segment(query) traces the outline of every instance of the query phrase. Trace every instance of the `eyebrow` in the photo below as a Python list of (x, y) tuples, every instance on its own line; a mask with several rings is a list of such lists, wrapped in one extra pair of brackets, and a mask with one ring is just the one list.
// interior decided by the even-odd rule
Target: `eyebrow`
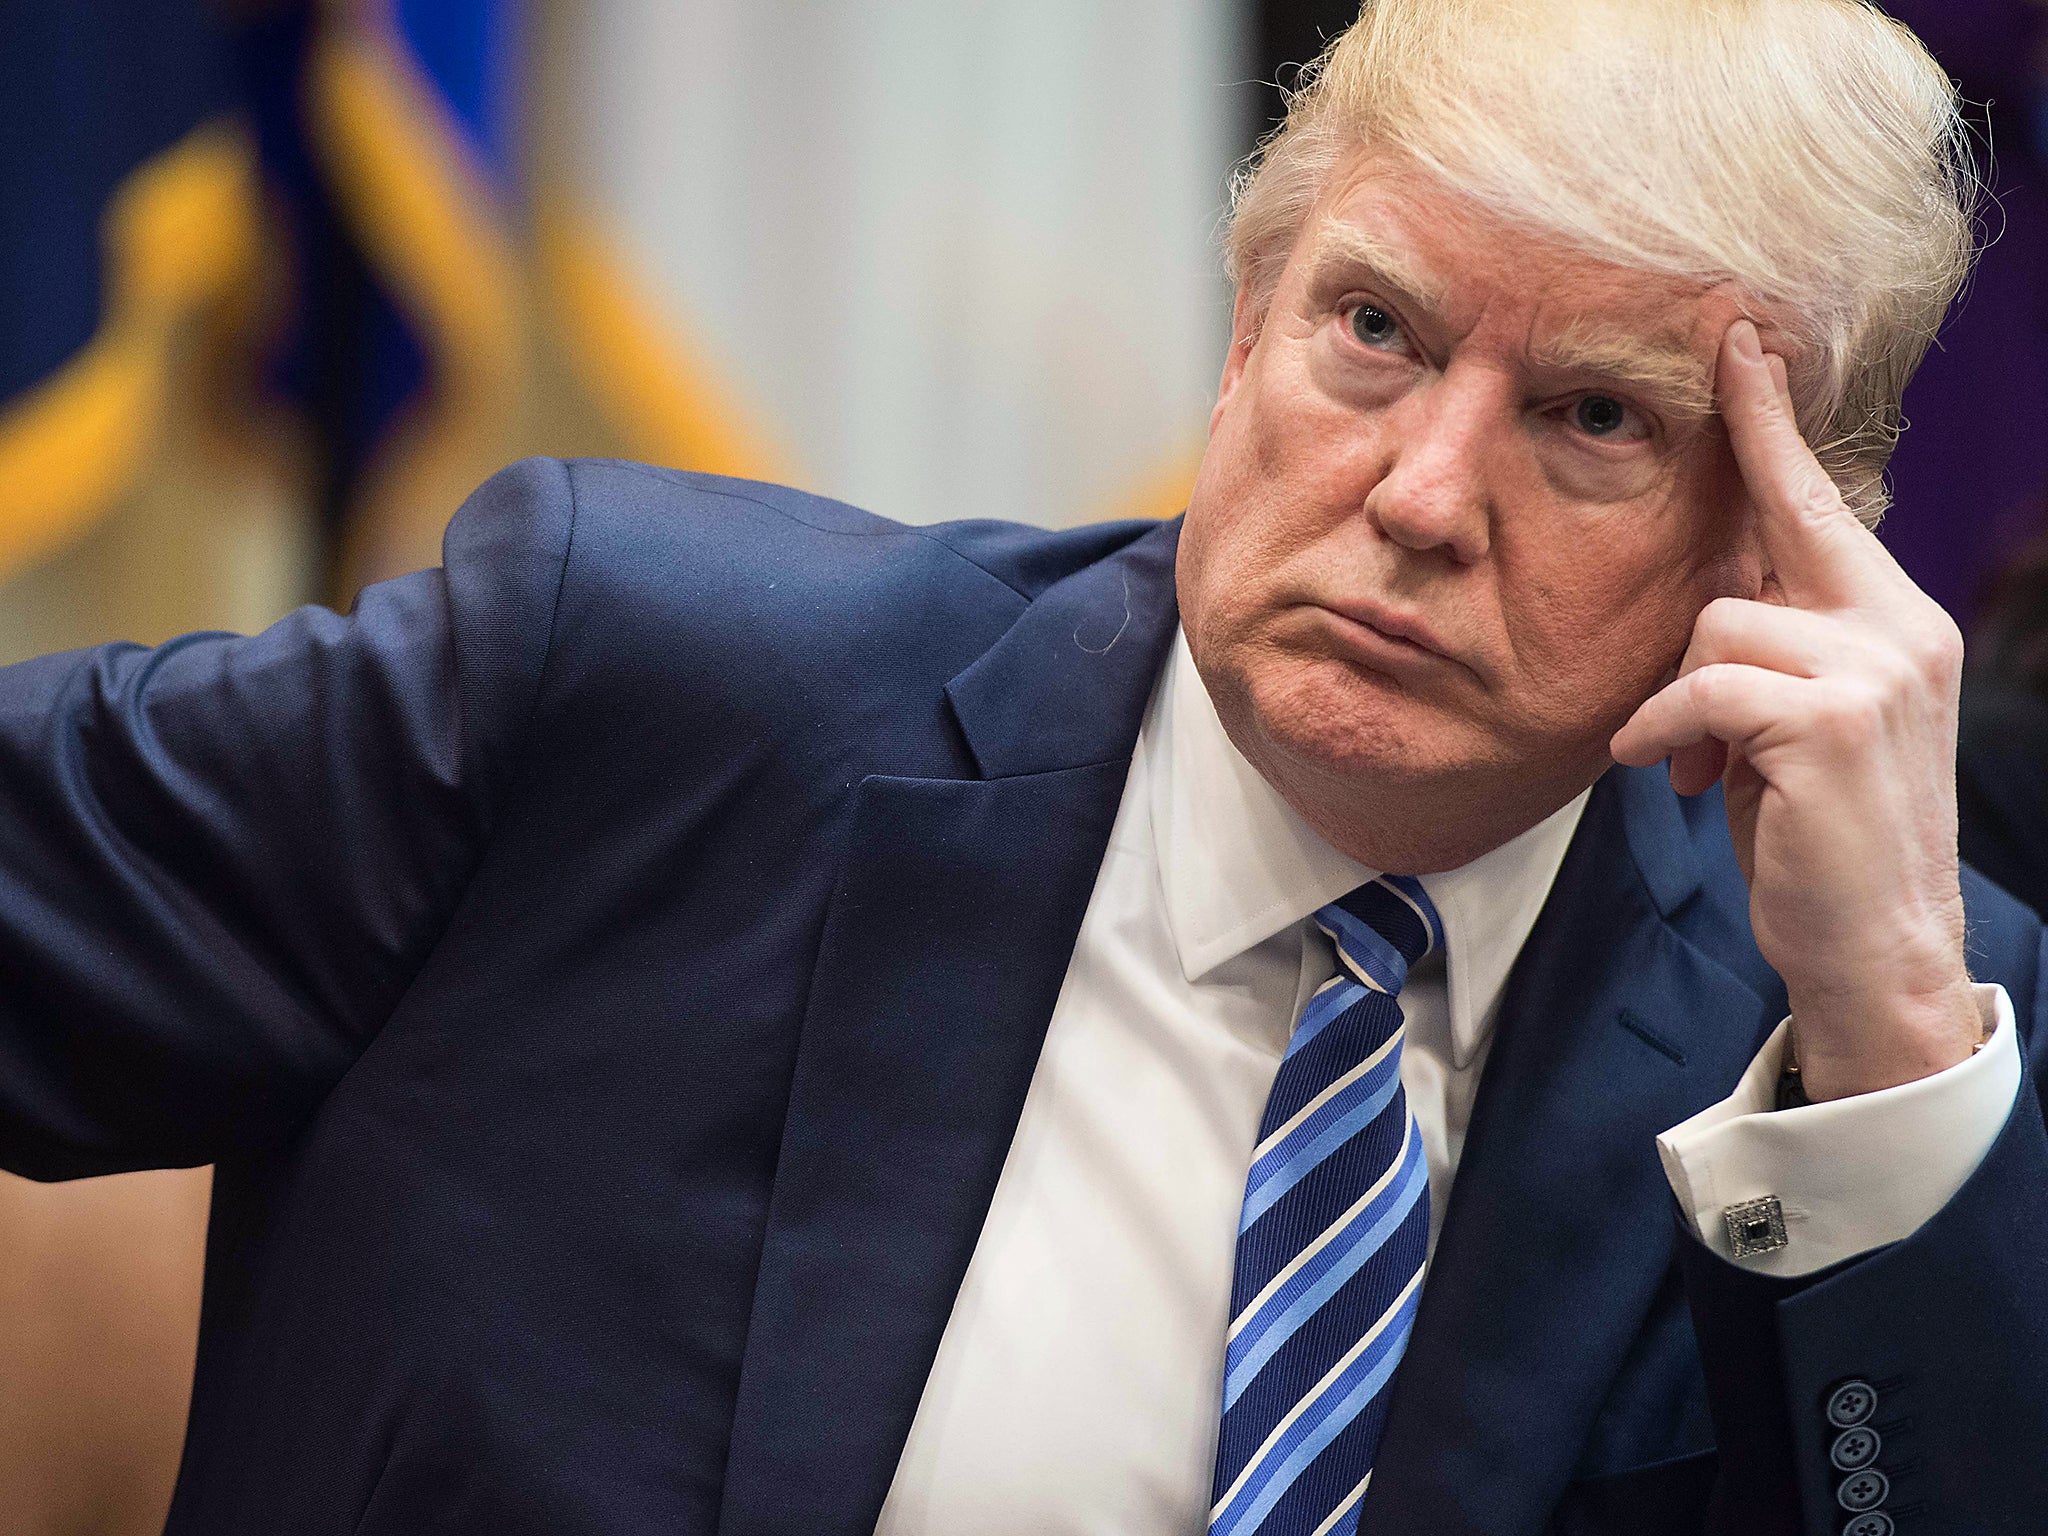
[(1710, 367), (1685, 337), (1672, 333), (1644, 335), (1596, 324), (1573, 326), (1532, 348), (1531, 359), (1540, 366), (1563, 372), (1586, 374), (1632, 386), (1675, 410), (1701, 419), (1712, 414), (1715, 402)]
[[(1677, 332), (1637, 333), (1591, 321), (1576, 324), (1531, 348), (1531, 362), (1544, 369), (1586, 375), (1633, 388), (1675, 411), (1702, 418), (1712, 414), (1715, 401), (1710, 367), (1685, 336)], [(1441, 312), (1449, 286), (1369, 231), (1353, 225), (1332, 225), (1319, 232), (1311, 252), (1309, 278), (1312, 291), (1325, 291), (1351, 273), (1367, 274), (1397, 297), (1431, 312)]]
[(1318, 290), (1347, 273), (1357, 271), (1368, 273), (1405, 298), (1433, 311), (1442, 309), (1448, 286), (1411, 262), (1405, 255), (1370, 232), (1355, 225), (1331, 224), (1319, 232), (1310, 258), (1309, 283)]

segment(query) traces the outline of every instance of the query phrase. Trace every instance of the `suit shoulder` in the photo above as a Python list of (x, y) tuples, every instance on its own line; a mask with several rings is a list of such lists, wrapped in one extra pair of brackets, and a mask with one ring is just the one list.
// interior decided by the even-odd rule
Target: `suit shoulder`
[(579, 529), (587, 533), (588, 553), (648, 555), (661, 545), (686, 545), (701, 553), (715, 547), (728, 561), (755, 559), (784, 568), (809, 565), (888, 583), (894, 577), (919, 581), (951, 578), (971, 587), (992, 581), (1028, 601), (1055, 581), (1113, 553), (1152, 525), (1127, 521), (1062, 531), (993, 520), (963, 520), (923, 526), (904, 524), (837, 500), (781, 485), (612, 460), (584, 459), (564, 463)]
[(1057, 531), (995, 520), (966, 520), (933, 525), (925, 533), (1028, 598), (1033, 598), (1063, 577), (1112, 555), (1159, 525), (1147, 520), (1116, 520)]
[(901, 722), (941, 708), (942, 688), (1008, 630), (1039, 590), (1119, 549), (1152, 525), (1136, 523), (1059, 532), (986, 521), (915, 527), (788, 487), (605, 460), (530, 461), (499, 476), (524, 499), (561, 502), (569, 528), (549, 630), (545, 707), (552, 721), (645, 710), (652, 699), (722, 739), (780, 736), (790, 729), (855, 737), (900, 733)]
[(903, 531), (902, 525), (844, 502), (775, 483), (676, 469), (626, 460), (584, 457), (561, 461), (576, 500), (579, 516), (730, 517), (748, 509), (825, 534), (853, 537), (885, 537)]

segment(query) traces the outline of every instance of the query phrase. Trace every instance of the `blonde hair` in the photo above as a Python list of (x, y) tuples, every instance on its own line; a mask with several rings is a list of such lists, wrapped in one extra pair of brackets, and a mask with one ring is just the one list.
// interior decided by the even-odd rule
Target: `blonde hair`
[(1795, 340), (1786, 360), (1801, 427), (1852, 509), (1873, 526), (1889, 502), (1882, 474), (1902, 428), (1901, 395), (1970, 269), (1979, 185), (1953, 86), (1909, 29), (1857, 0), (1367, 0), (1358, 21), (1330, 46), (1290, 98), (1287, 119), (1260, 147), (1234, 184), (1226, 260), (1256, 319), (1264, 317), (1296, 239), (1334, 169), (1362, 147), (1390, 150), (1498, 216), (1615, 263), (1708, 282), (1731, 280)]

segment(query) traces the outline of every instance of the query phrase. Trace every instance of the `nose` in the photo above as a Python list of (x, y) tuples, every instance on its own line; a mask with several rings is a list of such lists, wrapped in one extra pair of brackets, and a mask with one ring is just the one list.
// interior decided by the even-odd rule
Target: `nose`
[(1458, 377), (1455, 368), (1409, 394), (1389, 422), (1388, 464), (1365, 498), (1364, 511), (1389, 540), (1418, 553), (1440, 551), (1461, 565), (1481, 560), (1490, 547), (1492, 499), (1487, 490), (1484, 469), (1487, 448), (1503, 417), (1499, 403), (1492, 399), (1485, 379)]

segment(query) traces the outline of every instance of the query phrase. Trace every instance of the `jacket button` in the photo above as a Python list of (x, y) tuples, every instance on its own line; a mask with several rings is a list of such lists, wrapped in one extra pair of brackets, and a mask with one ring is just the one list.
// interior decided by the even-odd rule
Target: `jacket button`
[(1852, 1379), (1837, 1385), (1827, 1400), (1825, 1411), (1828, 1421), (1839, 1430), (1860, 1425), (1870, 1417), (1876, 1406), (1876, 1393), (1865, 1381)]
[(1842, 1529), (1842, 1536), (1894, 1536), (1895, 1526), (1890, 1516), (1881, 1511), (1871, 1511), (1855, 1516)]
[(1871, 1511), (1883, 1502), (1889, 1491), (1889, 1482), (1884, 1473), (1875, 1469), (1867, 1469), (1853, 1474), (1842, 1482), (1837, 1492), (1838, 1501), (1843, 1508), (1852, 1513)]
[(1830, 1450), (1830, 1460), (1835, 1468), (1844, 1472), (1855, 1472), (1867, 1467), (1877, 1459), (1881, 1446), (1881, 1438), (1875, 1430), (1864, 1425), (1845, 1430), (1836, 1438)]

